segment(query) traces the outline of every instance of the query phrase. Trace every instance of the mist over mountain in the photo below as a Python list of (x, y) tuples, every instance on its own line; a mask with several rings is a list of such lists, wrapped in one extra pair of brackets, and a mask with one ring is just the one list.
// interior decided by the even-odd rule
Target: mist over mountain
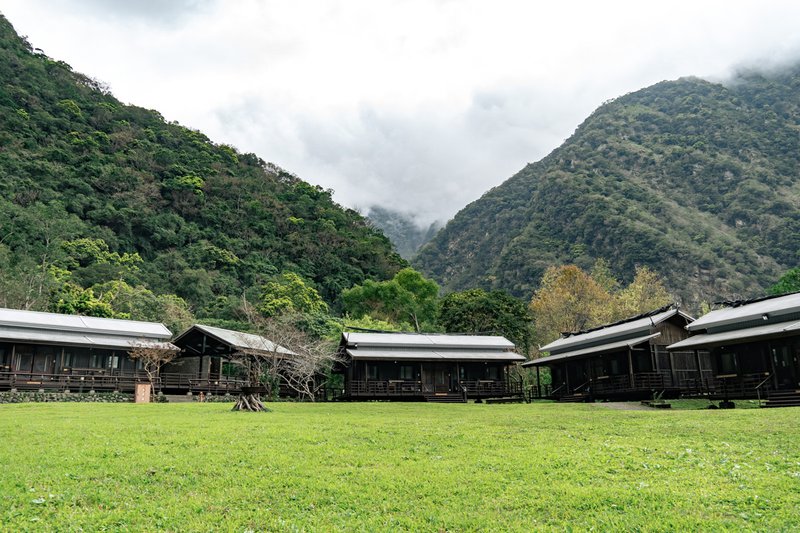
[(540, 161), (531, 164), (460, 211), (434, 239), (422, 248), (413, 264), (452, 290), (476, 286), (507, 289), (517, 296), (529, 298), (546, 268), (552, 264), (574, 263), (587, 269), (598, 257), (608, 259), (616, 276), (630, 281), (637, 265), (646, 265), (662, 275), (671, 291), (687, 302), (712, 301), (723, 297), (759, 295), (787, 268), (797, 265), (800, 235), (800, 69), (796, 66), (766, 73), (744, 70), (723, 84), (692, 78), (662, 82), (605, 103), (587, 118), (567, 141)]
[(423, 245), (432, 239), (443, 226), (443, 222), (437, 221), (425, 226), (420, 226), (414, 217), (400, 212), (378, 206), (371, 206), (366, 217), (391, 240), (395, 246), (399, 255), (409, 261)]

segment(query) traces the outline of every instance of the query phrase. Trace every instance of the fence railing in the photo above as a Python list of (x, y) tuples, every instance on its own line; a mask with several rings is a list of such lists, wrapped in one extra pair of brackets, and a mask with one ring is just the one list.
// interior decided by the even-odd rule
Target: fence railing
[(352, 396), (392, 397), (415, 396), (421, 396), (427, 394), (441, 392), (464, 392), (469, 397), (494, 396), (522, 394), (522, 383), (513, 381), (493, 380), (466, 380), (451, 384), (434, 384), (426, 383), (416, 380), (353, 380), (347, 384), (345, 394)]
[[(136, 384), (149, 382), (147, 373), (139, 371), (123, 371), (96, 369), (71, 369), (69, 373), (61, 373), (57, 374), (21, 371), (0, 372), (0, 389), (69, 391), (73, 392), (110, 391), (133, 392)], [(193, 374), (163, 373), (154, 380), (155, 390), (171, 389), (189, 392), (212, 392), (216, 393), (237, 392), (246, 382), (240, 379), (221, 376), (200, 378)]]

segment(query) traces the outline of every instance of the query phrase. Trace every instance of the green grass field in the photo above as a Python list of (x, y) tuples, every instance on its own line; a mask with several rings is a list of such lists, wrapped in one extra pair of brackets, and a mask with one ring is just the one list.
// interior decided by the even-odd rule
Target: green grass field
[(21, 404), (0, 406), (0, 526), (4, 530), (74, 530), (373, 531), (412, 530), (416, 531), (634, 530), (797, 530), (800, 526), (800, 408), (717, 411), (618, 411), (595, 405), (533, 404), (510, 405), (350, 404), (279, 404), (266, 414), (232, 413), (228, 404)]

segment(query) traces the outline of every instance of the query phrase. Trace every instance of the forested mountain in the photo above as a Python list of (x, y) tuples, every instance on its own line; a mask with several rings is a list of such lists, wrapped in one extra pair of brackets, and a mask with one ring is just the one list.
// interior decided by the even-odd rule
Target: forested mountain
[(800, 233), (800, 66), (773, 73), (742, 72), (724, 85), (693, 78), (662, 82), (603, 104), (579, 126), (575, 133), (560, 147), (464, 208), (417, 256), (415, 265), (451, 290), (468, 287), (505, 288), (520, 297), (530, 297), (547, 266), (572, 262), (586, 269), (598, 258), (608, 259), (615, 275), (629, 282), (637, 265), (650, 267), (663, 277), (669, 289), (690, 303), (726, 297), (760, 295), (786, 268), (798, 265)]
[(420, 227), (412, 217), (396, 211), (378, 206), (372, 206), (367, 214), (367, 218), (392, 241), (401, 257), (409, 260), (414, 256), (421, 246), (431, 240), (436, 233), (443, 226), (439, 221), (435, 222), (426, 227)]
[(389, 240), (358, 214), (333, 202), (330, 193), (252, 155), (239, 153), (232, 147), (216, 144), (199, 132), (165, 121), (157, 112), (118, 102), (101, 83), (75, 72), (66, 64), (35, 52), (25, 40), (17, 36), (8, 21), (0, 15), (0, 305), (45, 309), (59, 303), (52, 299), (89, 298), (82, 290), (95, 287), (94, 297), (112, 281), (123, 281), (143, 294), (174, 294), (186, 300), (198, 316), (220, 316), (244, 293), (256, 298), (261, 284), (282, 272), (295, 272), (331, 303), (341, 291), (367, 279), (387, 280), (406, 264), (393, 250)]

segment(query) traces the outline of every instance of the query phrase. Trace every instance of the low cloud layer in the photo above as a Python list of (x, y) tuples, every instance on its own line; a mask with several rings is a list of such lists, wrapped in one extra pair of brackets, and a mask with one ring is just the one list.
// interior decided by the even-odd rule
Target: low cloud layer
[(164, 2), (6, 0), (2, 9), (17, 30), (52, 57), (65, 60), (77, 70), (107, 82), (121, 100), (157, 109), (167, 118), (206, 132), (214, 141), (229, 143), (275, 163), (311, 182), (334, 189), (339, 203), (363, 209), (375, 204), (417, 215), (420, 224), (451, 217), (457, 210), (558, 146), (593, 109), (608, 99), (665, 79), (689, 75), (723, 79), (739, 66), (774, 66), (800, 57), (800, 32), (795, 31), (800, 9), (794, 2), (675, 2), (656, 8), (640, 2), (585, 3), (568, 1), (544, 8), (531, 2), (439, 1), (308, 2), (191, 0)]

